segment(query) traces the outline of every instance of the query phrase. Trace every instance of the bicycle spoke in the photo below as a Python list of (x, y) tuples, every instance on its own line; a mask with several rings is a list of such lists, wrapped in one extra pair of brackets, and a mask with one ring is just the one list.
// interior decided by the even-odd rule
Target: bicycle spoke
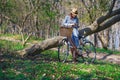
[(91, 42), (87, 42), (85, 43), (84, 44), (84, 53), (85, 61), (87, 61), (89, 63), (95, 62), (94, 61), (96, 58), (96, 53), (95, 48)]
[[(64, 38), (60, 43), (58, 47), (58, 57), (59, 61), (64, 62), (67, 60), (67, 56), (70, 55), (68, 53), (68, 51), (69, 53), (68, 48), (67, 42)], [(61, 46), (61, 44), (62, 44), (62, 45)]]

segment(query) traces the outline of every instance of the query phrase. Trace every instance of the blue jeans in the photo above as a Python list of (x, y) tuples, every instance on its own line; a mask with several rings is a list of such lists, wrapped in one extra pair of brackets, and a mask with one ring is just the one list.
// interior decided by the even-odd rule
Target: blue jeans
[(72, 34), (72, 40), (76, 47), (79, 48), (79, 37)]

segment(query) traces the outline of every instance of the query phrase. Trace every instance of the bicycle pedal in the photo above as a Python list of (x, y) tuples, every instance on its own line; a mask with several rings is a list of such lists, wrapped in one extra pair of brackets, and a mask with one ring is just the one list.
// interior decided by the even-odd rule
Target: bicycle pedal
[(77, 49), (79, 50), (77, 50), (78, 54), (78, 55), (82, 55), (82, 50)]
[(79, 57), (83, 55), (82, 54), (78, 54)]

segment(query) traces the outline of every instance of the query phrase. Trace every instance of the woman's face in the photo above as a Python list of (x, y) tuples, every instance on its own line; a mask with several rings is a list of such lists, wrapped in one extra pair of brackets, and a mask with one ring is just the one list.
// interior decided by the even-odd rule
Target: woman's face
[(73, 18), (77, 16), (77, 14), (72, 14), (72, 16)]

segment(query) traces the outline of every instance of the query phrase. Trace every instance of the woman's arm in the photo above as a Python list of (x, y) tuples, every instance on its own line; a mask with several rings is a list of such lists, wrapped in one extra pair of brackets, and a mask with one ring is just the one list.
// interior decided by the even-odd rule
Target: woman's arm
[(69, 23), (70, 17), (68, 16), (66, 16), (62, 24), (62, 26), (66, 27), (70, 27), (74, 24)]
[(74, 24), (71, 26), (74, 27), (79, 28), (79, 21), (77, 17), (74, 19)]

